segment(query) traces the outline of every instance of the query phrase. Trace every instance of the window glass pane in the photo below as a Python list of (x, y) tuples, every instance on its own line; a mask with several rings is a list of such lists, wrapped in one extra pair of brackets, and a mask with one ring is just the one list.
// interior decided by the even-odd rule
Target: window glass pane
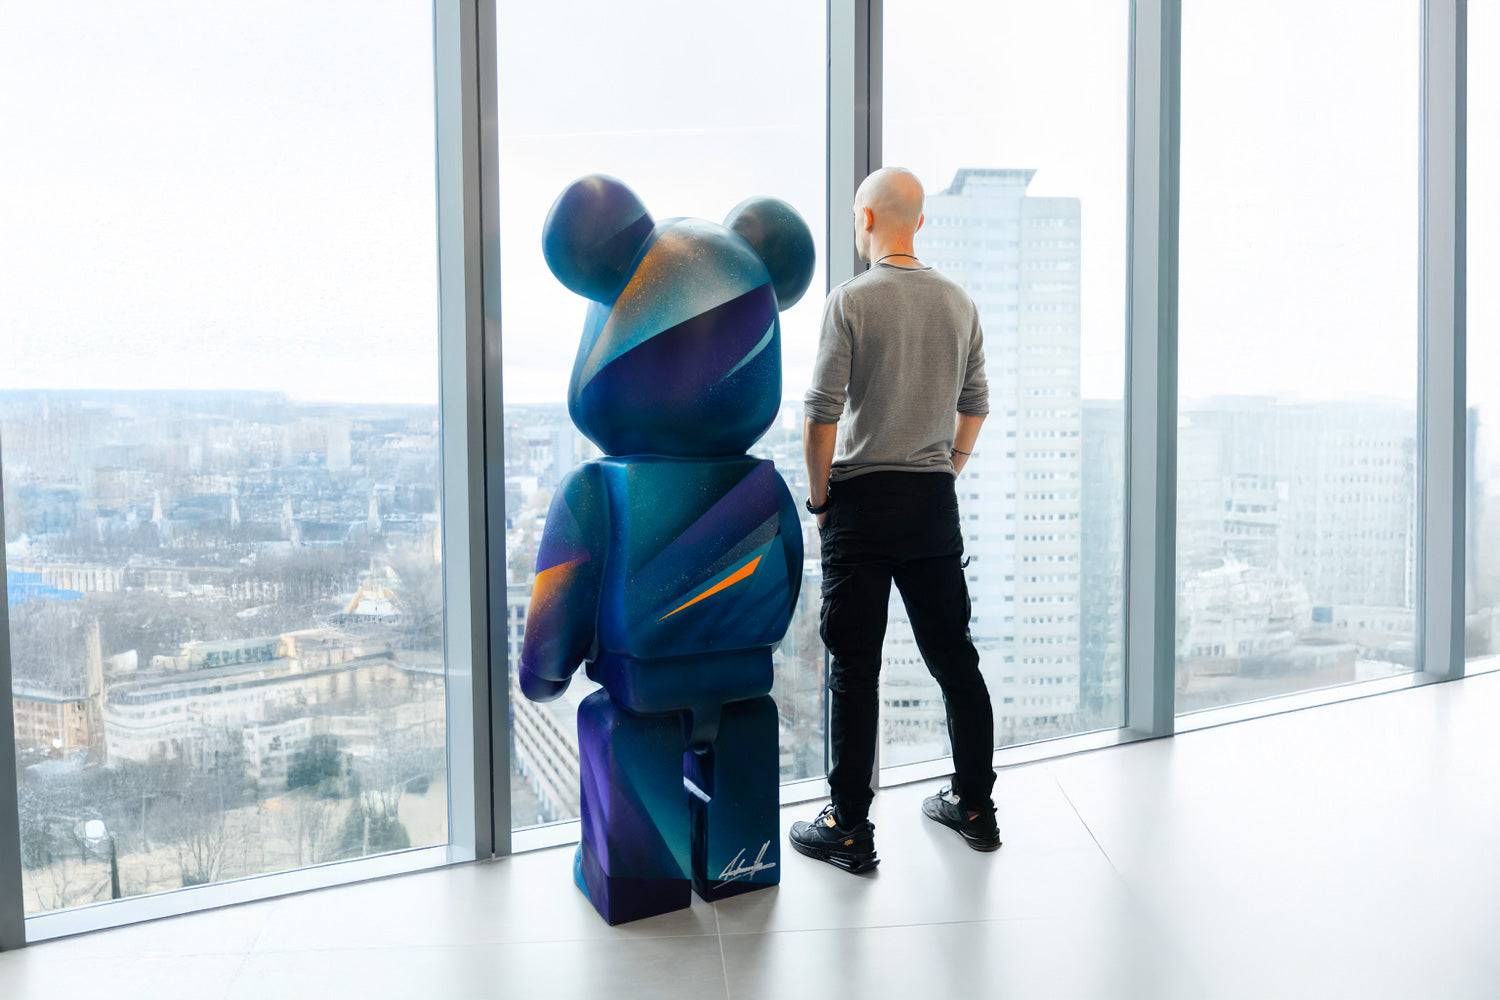
[(431, 15), (430, 4), (330, 2), (298, 6), (87, 3), (8, 5), (0, 38), (0, 218), (0, 426), (26, 911), (32, 913), (447, 841)]
[[(997, 747), (1121, 725), (1122, 721), (1125, 273), (1129, 4), (1078, 0), (1056, 3), (888, 0), (885, 5), (883, 163), (911, 168), (926, 185), (925, 224), (916, 236), (917, 255), (963, 284), (978, 304), (984, 331), (991, 410), (958, 487), (972, 605), (971, 628), (995, 710)], [(905, 610), (893, 594), (881, 679), (882, 765), (946, 756), (949, 750), (942, 699), (917, 650)]]
[(1489, 279), (1500, 267), (1500, 195), (1489, 181), (1500, 167), (1500, 40), (1500, 6), (1492, 0), (1468, 4), (1467, 229), (1467, 317), (1469, 476), (1466, 575), (1467, 616), (1466, 649), (1469, 673), (1500, 668), (1500, 528), (1500, 391), (1500, 293)]
[(1409, 671), (1414, 663), (1417, 431), (1420, 5), (1410, 0), (1372, 0), (1354, 17), (1340, 0), (1279, 0), (1257, 4), (1188, 2), (1183, 13), (1177, 594), (1177, 706), (1183, 712)]
[[(811, 368), (826, 270), (824, 264), (826, 13), (822, 5), (788, 1), (732, 6), (663, 0), (627, 5), (600, 3), (549, 5), (503, 0), (498, 4), (501, 221), (509, 638), (512, 685), (512, 817), (518, 829), (578, 817), (577, 705), (595, 686), (579, 671), (565, 695), (547, 704), (528, 701), (514, 685), (542, 525), (555, 486), (574, 465), (601, 454), (569, 421), (565, 395), (588, 303), (559, 284), (542, 262), (541, 231), (549, 207), (570, 181), (587, 173), (609, 173), (631, 186), (655, 217), (696, 216), (718, 223), (744, 198), (764, 194), (787, 200), (806, 218), (818, 245), (818, 273), (802, 303), (781, 314), (786, 406), (752, 453), (773, 460), (799, 500), (807, 491), (800, 446), (800, 394)], [(823, 773), (823, 650), (817, 634), (817, 579), (805, 575), (797, 615), (776, 656), (774, 696), (780, 713), (783, 781)], [(805, 518), (809, 567), (816, 573), (815, 531)]]

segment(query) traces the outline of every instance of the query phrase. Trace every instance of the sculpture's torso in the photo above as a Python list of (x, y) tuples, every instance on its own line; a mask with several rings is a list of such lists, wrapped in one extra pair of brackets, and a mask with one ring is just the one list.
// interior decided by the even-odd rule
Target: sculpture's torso
[(800, 582), (800, 534), (791, 498), (771, 462), (747, 456), (721, 459), (607, 458), (598, 462), (608, 498), (609, 526), (598, 618), (598, 653), (591, 673), (625, 706), (639, 712), (661, 712), (758, 697), (771, 687), (770, 647), (783, 636)]

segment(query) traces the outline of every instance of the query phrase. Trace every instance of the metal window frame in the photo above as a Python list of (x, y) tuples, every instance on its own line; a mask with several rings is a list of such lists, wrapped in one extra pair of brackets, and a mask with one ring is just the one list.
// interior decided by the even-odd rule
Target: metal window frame
[[(1120, 728), (994, 749), (994, 766), (1010, 766), (1173, 734), (1175, 725), (1175, 609), (1177, 242), (1180, 113), (1180, 0), (1136, 0), (1130, 8), (1128, 84), (1127, 359), (1126, 385), (1125, 718)], [(860, 180), (882, 165), (883, 0), (828, 0), (828, 288), (863, 270), (849, 238), (849, 221), (834, 206), (851, 204)], [(951, 757), (882, 769), (877, 751), (875, 786), (887, 787), (934, 778), (951, 769)], [(816, 797), (822, 779), (783, 786), (782, 803)], [(825, 727), (825, 771), (829, 752)]]
[[(0, 951), (51, 938), (331, 886), (382, 878), (490, 856), (509, 847), (506, 741), (492, 732), (492, 720), (506, 719), (505, 685), (490, 684), (489, 557), (486, 492), (486, 377), (498, 378), (498, 320), (492, 325), (497, 354), (487, 359), (485, 307), (496, 284), (485, 281), (499, 264), (480, 247), (497, 230), (493, 183), (481, 190), (481, 112), (495, 115), (493, 73), (486, 79), (480, 67), (494, 65), (493, 0), (435, 0), (433, 7), (434, 81), (437, 210), (445, 661), (448, 727), (449, 843), (98, 904), (26, 917), (22, 893), (8, 614), (0, 603)], [(5, 579), (4, 550), (0, 546), (0, 580)], [(493, 823), (503, 821), (499, 838)]]
[(1419, 671), (1425, 680), (1452, 680), (1465, 676), (1467, 460), (1466, 275), (1466, 182), (1467, 0), (1423, 0), (1421, 15), (1421, 83), (1419, 419), (1417, 650)]
[[(472, 167), (478, 174), (478, 217), (469, 221), (478, 227), (482, 299), (478, 335), (481, 339), (482, 398), (484, 439), (482, 472), (487, 490), (483, 511), (487, 532), (487, 692), (489, 733), (487, 786), (490, 806), (488, 856), (498, 856), (512, 853), (512, 817), (510, 793), (511, 751), (506, 542), (505, 533), (505, 479), (500, 237), (499, 228), (499, 169), (498, 20), (496, 0), (474, 0), (476, 34), (474, 41), (477, 71), (474, 113), (464, 118), (478, 133), (478, 161)], [(485, 755), (476, 743), (476, 760)]]
[[(1422, 0), (1420, 38), (1419, 318), (1417, 535), (1418, 541), (1416, 624), (1417, 671), (1397, 677), (1308, 690), (1191, 714), (1174, 720), (1177, 733), (1399, 691), (1464, 677), (1466, 480), (1466, 186), (1467, 0)], [(1164, 640), (1175, 642), (1170, 620), (1162, 623)], [(1180, 48), (1180, 0), (1172, 0), (1178, 7)]]
[(1177, 286), (1180, 149), (1181, 0), (1135, 0), (1131, 13), (1127, 315), (1125, 615), (1125, 728), (1138, 739), (1172, 736), (1175, 725), (1175, 641), (1177, 462)]
[[(826, 0), (826, 55), (825, 178), (826, 207), (824, 219), (827, 262), (825, 292), (866, 268), (856, 255), (850, 216), (834, 205), (852, 206), (855, 191), (866, 176), (880, 166), (882, 61), (881, 52), (883, 0)], [(544, 849), (579, 841), (581, 822), (575, 819), (509, 832), (510, 842), (496, 854)], [(784, 806), (826, 797), (826, 773), (830, 770), (827, 715), (825, 710), (823, 733), (824, 772), (814, 777), (785, 782), (779, 786), (779, 802)], [(498, 269), (496, 265), (493, 324), (485, 345), (498, 371), (500, 360)], [(486, 115), (486, 162), (498, 163), (498, 130)], [(492, 584), (492, 593), (503, 593), (504, 541), (501, 537), (490, 561), (498, 569), (500, 580)], [(497, 437), (489, 452), (494, 467), (503, 471), (503, 438)], [(503, 480), (491, 492), (497, 499), (493, 514), (503, 522)], [(504, 615), (495, 611), (500, 627), (495, 646), (497, 657), (504, 648)], [(496, 815), (497, 843), (503, 827), (508, 831), (510, 818), (508, 811), (504, 819)], [(487, 238), (484, 249), (498, 261), (500, 249)], [(500, 412), (498, 374), (494, 381), (496, 420)], [(871, 786), (878, 785), (882, 774), (877, 758)], [(827, 683), (828, 657), (825, 649), (823, 682)], [(493, 87), (494, 79), (484, 79), (483, 86)], [(487, 289), (491, 273), (486, 262)]]
[[(26, 918), (22, 896), (14, 730), (7, 606), (0, 604), (0, 929), (0, 951), (50, 936), (510, 853), (509, 746), (509, 683), (489, 667), (505, 660), (504, 567), (504, 537), (487, 526), (503, 522), (503, 412), (498, 225), (496, 0), (434, 0), (443, 442), (445, 633), (448, 659), (450, 842), (447, 846), (358, 860)], [(1123, 729), (996, 751), (997, 766), (1157, 737), (1210, 724), (1206, 714), (1187, 724), (1175, 718), (1175, 600), (1178, 196), (1180, 171), (1181, 0), (1133, 0), (1130, 27), (1127, 334), (1125, 716)], [(1465, 353), (1467, 0), (1422, 0), (1422, 67), (1420, 518), (1419, 624), (1420, 682), (1463, 677), (1466, 357)], [(828, 0), (827, 241), (829, 288), (861, 271), (844, 211), (862, 178), (881, 165), (882, 0)], [(1380, 693), (1367, 685), (1239, 705), (1237, 719)], [(932, 763), (886, 770), (887, 784), (935, 776)], [(784, 787), (783, 799), (800, 800), (814, 782)]]
[[(482, 252), (485, 223), (482, 185), (481, 120), (484, 86), (480, 70), (481, 4), (474, 0), (436, 0), (434, 16), (438, 256), (443, 458), (445, 655), (448, 701), (449, 861), (488, 859), (495, 850), (494, 815), (508, 806), (508, 794), (496, 794), (494, 721), (492, 699), (505, 697), (505, 685), (491, 685), (488, 508), (486, 499), (485, 290)], [(493, 63), (493, 30), (488, 42)]]
[[(4, 539), (4, 486), (0, 478), (0, 598), (0, 645), (0, 952), (22, 947), (27, 942), (22, 888), (17, 768), (12, 691), (12, 676), (8, 611), (8, 581)], [(3, 441), (0, 441), (0, 469), (3, 469)]]
[(828, 291), (867, 268), (858, 258), (853, 238), (851, 215), (856, 190), (865, 177), (882, 165), (883, 0), (827, 0), (828, 21), (826, 242)]

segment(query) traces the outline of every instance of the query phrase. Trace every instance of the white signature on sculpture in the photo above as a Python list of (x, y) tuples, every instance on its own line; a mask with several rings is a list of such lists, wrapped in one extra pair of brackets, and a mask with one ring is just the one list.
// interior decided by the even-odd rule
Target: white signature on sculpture
[(745, 864), (743, 860), (747, 849), (742, 849), (718, 876), (721, 881), (732, 881), (750, 876), (760, 871), (775, 868), (775, 862), (763, 863), (763, 859), (769, 847), (770, 841), (766, 841), (762, 846), (753, 864)]

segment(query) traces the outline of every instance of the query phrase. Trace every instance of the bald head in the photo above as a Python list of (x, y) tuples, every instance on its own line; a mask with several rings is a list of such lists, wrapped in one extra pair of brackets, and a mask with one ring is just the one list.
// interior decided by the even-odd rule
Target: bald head
[(885, 254), (899, 253), (905, 257), (911, 254), (913, 237), (921, 224), (924, 193), (921, 183), (911, 171), (898, 167), (884, 167), (868, 175), (858, 189), (855, 198), (856, 246), (862, 259), (872, 261)]
[(855, 205), (859, 208), (869, 208), (878, 218), (882, 217), (892, 225), (906, 228), (914, 232), (922, 215), (924, 191), (920, 182), (910, 170), (898, 167), (884, 167), (868, 175), (856, 192)]

